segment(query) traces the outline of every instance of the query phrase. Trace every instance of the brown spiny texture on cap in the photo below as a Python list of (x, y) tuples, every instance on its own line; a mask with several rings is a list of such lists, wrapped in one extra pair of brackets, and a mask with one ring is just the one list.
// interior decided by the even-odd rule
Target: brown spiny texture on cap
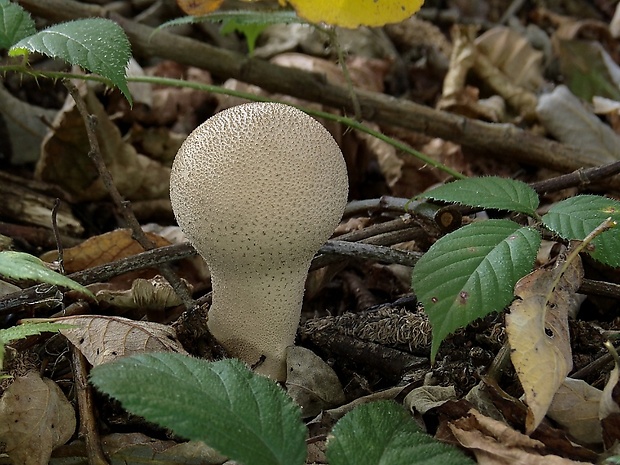
[(212, 274), (213, 302), (209, 312), (208, 326), (213, 335), (231, 354), (253, 365), (263, 360), (257, 371), (277, 380), (285, 380), (285, 348), (293, 344), (300, 316), (305, 280), (312, 257), (333, 232), (343, 214), (348, 192), (346, 166), (339, 147), (326, 129), (310, 116), (290, 106), (272, 103), (250, 103), (225, 110), (209, 119), (190, 134), (178, 152), (172, 170), (170, 194), (177, 222), (190, 241), (208, 263)]

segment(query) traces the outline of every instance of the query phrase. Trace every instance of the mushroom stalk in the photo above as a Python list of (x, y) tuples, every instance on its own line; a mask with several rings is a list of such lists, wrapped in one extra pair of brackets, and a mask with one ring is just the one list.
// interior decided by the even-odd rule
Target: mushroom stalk
[(208, 326), (213, 335), (230, 354), (257, 368), (258, 372), (277, 380), (284, 380), (286, 375), (286, 347), (293, 344), (300, 316), (305, 280), (312, 257), (333, 232), (343, 214), (348, 192), (346, 168), (340, 149), (327, 130), (313, 118), (290, 106), (271, 103), (253, 103), (230, 108), (215, 115), (192, 132), (179, 150), (171, 172), (171, 200), (178, 223), (192, 244), (205, 259), (211, 271), (213, 299), (208, 318)]

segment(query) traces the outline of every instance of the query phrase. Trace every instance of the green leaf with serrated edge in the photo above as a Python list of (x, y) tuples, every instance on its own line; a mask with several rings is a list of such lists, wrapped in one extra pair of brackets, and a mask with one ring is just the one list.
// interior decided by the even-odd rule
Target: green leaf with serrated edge
[[(542, 217), (543, 224), (549, 229), (565, 239), (572, 240), (582, 240), (605, 220), (610, 217), (616, 222), (620, 222), (620, 202), (605, 197), (593, 195), (580, 195), (559, 202), (550, 208), (547, 214)], [(593, 258), (607, 265), (614, 267), (620, 267), (620, 227), (615, 227), (597, 236), (590, 244), (594, 249), (586, 248)]]
[(110, 80), (112, 84), (118, 87), (130, 103), (132, 103), (130, 92), (127, 86), (126, 70), (131, 54), (129, 41), (122, 28), (113, 21), (101, 18), (88, 18), (57, 24), (24, 39), (13, 45), (9, 51), (9, 55), (14, 56), (26, 54), (30, 52), (38, 52), (53, 57), (60, 58), (100, 75)]
[(220, 29), (220, 33), (224, 35), (236, 32), (243, 34), (246, 39), (249, 54), (251, 55), (255, 48), (256, 41), (262, 31), (268, 27), (268, 24), (249, 24), (239, 23), (233, 20), (225, 20)]
[(233, 21), (239, 24), (271, 25), (275, 24), (306, 23), (306, 21), (300, 18), (292, 11), (262, 11), (240, 10), (216, 12), (207, 15), (199, 16), (185, 16), (173, 19), (162, 24), (156, 29), (186, 24), (192, 24), (204, 22)]
[(26, 253), (10, 251), (2, 251), (0, 254), (0, 275), (10, 279), (19, 281), (23, 280), (27, 280), (51, 284), (75, 290), (94, 299), (96, 298), (93, 293), (83, 286), (67, 277), (60, 274), (48, 268), (46, 264), (38, 258)]
[(528, 185), (520, 181), (497, 177), (482, 177), (480, 178), (469, 178), (455, 181), (438, 187), (422, 194), (419, 197), (450, 202), (477, 208), (505, 210), (523, 213), (527, 215), (536, 216), (536, 209), (540, 203), (537, 193)]
[(17, 42), (26, 37), (30, 36), (36, 32), (35, 25), (30, 15), (19, 4), (12, 3), (8, 0), (0, 0), (0, 48), (8, 48)]
[(0, 329), (0, 368), (2, 370), (5, 350), (4, 346), (14, 340), (22, 339), (34, 335), (38, 335), (44, 332), (55, 332), (64, 329), (70, 329), (75, 327), (69, 324), (42, 322), (44, 323), (31, 323), (20, 325), (5, 329)]
[(333, 428), (327, 444), (326, 454), (330, 465), (416, 465), (427, 464), (458, 465), (471, 465), (475, 463), (456, 448), (439, 442), (427, 434), (423, 433), (403, 407), (391, 401), (378, 401), (359, 406), (341, 418)]
[(441, 238), (423, 255), (414, 268), (412, 278), (412, 285), (418, 300), (422, 302), (431, 324), (433, 334), (430, 358), (434, 361), (440, 344), (447, 335), (479, 318), (483, 317), (494, 311), (501, 311), (513, 298), (513, 289), (518, 280), (532, 270), (541, 239), (537, 231), (508, 220), (488, 220), (470, 224)]
[(91, 371), (91, 380), (99, 389), (120, 401), (124, 408), (150, 421), (170, 429), (183, 438), (202, 441), (232, 459), (245, 465), (303, 465), (306, 454), (305, 437), (306, 433), (299, 408), (274, 381), (251, 372), (241, 361), (231, 359), (211, 362), (173, 353), (152, 353), (122, 358), (96, 367)]

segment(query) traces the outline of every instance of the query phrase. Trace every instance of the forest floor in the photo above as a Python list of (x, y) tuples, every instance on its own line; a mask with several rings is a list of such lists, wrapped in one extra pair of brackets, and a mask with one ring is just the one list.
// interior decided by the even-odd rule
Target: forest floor
[[(183, 24), (153, 32), (155, 27), (184, 14), (172, 0), (17, 1), (36, 18), (37, 28), (90, 16), (110, 17), (122, 27), (130, 40), (133, 58), (128, 74), (196, 83), (192, 88), (130, 81), (132, 107), (119, 90), (76, 78), (71, 83), (5, 71), (0, 84), (0, 249), (25, 252), (41, 258), (96, 294), (96, 301), (59, 285), (0, 280), (0, 331), (29, 319), (56, 318), (79, 326), (78, 332), (46, 333), (17, 340), (7, 346), (0, 389), (0, 464), (110, 463), (213, 463), (201, 449), (180, 448), (185, 441), (123, 410), (84, 382), (90, 367), (122, 355), (171, 349), (170, 340), (195, 357), (215, 357), (205, 322), (211, 301), (210, 271), (177, 227), (169, 198), (170, 170), (178, 149), (190, 133), (211, 115), (244, 102), (244, 91), (259, 100), (286, 102), (308, 110), (330, 131), (343, 153), (349, 177), (349, 202), (331, 243), (315, 258), (308, 277), (296, 343), (318, 355), (325, 365), (282, 386), (303, 385), (309, 396), (298, 396), (308, 428), (308, 463), (326, 463), (325, 444), (333, 423), (359, 403), (389, 398), (406, 407), (429, 434), (483, 464), (614, 463), (620, 431), (615, 360), (604, 344), (620, 331), (620, 276), (618, 269), (582, 253), (584, 276), (567, 295), (573, 307), (568, 322), (566, 372), (546, 359), (534, 359), (525, 368), (515, 369), (510, 360), (504, 305), (444, 338), (431, 364), (432, 325), (412, 287), (412, 265), (443, 236), (479, 220), (505, 218), (545, 230), (518, 213), (408, 200), (455, 178), (492, 176), (523, 181), (540, 195), (540, 216), (563, 200), (586, 194), (620, 200), (620, 17), (612, 0), (428, 1), (419, 13), (402, 22), (378, 28), (335, 29), (335, 36), (307, 24), (272, 24), (261, 30), (251, 55), (241, 26), (223, 35), (220, 22)], [(535, 268), (550, 268), (564, 256), (568, 242), (543, 230)], [(28, 65), (38, 71), (84, 73), (60, 60), (33, 54)], [(524, 388), (534, 377), (542, 381), (530, 393), (551, 396), (533, 429), (533, 401)], [(99, 141), (99, 157), (121, 197), (115, 197), (91, 157), (93, 133)], [(88, 132), (76, 98), (97, 121), (96, 128)], [(8, 426), (34, 408), (38, 413), (20, 428)], [(235, 194), (250, 210), (258, 205), (241, 190)], [(482, 282), (480, 292), (493, 301), (495, 288)], [(328, 395), (312, 381), (313, 375), (331, 386)], [(191, 297), (173, 292), (183, 282), (191, 288)], [(620, 244), (620, 230), (609, 230), (611, 244)], [(16, 62), (3, 51), (0, 67)], [(241, 3), (225, 0), (222, 8), (235, 10)], [(256, 11), (275, 2), (250, 3)]]

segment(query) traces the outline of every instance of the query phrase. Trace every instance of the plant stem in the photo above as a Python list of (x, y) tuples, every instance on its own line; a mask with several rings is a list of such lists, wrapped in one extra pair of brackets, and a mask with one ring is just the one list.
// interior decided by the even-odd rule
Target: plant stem
[[(466, 176), (451, 168), (440, 163), (435, 160), (403, 143), (365, 125), (352, 118), (337, 115), (327, 112), (313, 109), (300, 105), (291, 105), (296, 108), (314, 117), (334, 121), (372, 136), (418, 159), (428, 165), (438, 169), (452, 176), (456, 179), (464, 179)], [(272, 99), (245, 92), (226, 89), (220, 86), (204, 84), (192, 81), (168, 78), (145, 76), (126, 77), (128, 82), (146, 83), (165, 86), (189, 88), (197, 90), (236, 97), (253, 101), (259, 101), (278, 102)], [(112, 83), (106, 78), (96, 75), (48, 71), (35, 71), (23, 65), (0, 66), (0, 74), (9, 71), (19, 72), (37, 77), (56, 79), (76, 79), (100, 82), (112, 87)], [(289, 105), (289, 102), (281, 102)]]

